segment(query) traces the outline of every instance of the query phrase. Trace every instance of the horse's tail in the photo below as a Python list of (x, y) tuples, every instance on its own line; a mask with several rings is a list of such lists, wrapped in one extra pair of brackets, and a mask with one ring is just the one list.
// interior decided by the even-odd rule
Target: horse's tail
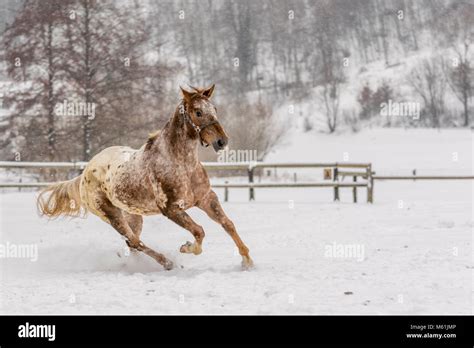
[(44, 216), (45, 215), (51, 218), (57, 217), (63, 215), (74, 217), (78, 217), (82, 215), (86, 212), (81, 201), (79, 188), (80, 184), (81, 176), (76, 177), (76, 178), (51, 185), (41, 191), (37, 199), (37, 205), (40, 215)]

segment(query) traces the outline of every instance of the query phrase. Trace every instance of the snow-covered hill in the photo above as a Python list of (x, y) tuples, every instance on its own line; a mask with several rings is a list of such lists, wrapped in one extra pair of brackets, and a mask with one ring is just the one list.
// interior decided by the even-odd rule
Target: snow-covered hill
[(473, 167), (473, 158), (474, 132), (469, 129), (444, 129), (440, 130), (432, 129), (375, 128), (363, 130), (357, 133), (345, 132), (330, 134), (314, 131), (304, 132), (296, 126), (287, 135), (279, 145), (267, 156), (266, 161), (273, 162), (349, 162), (372, 163), (377, 174), (410, 175), (415, 168), (418, 174), (451, 174), (468, 175), (474, 172)]

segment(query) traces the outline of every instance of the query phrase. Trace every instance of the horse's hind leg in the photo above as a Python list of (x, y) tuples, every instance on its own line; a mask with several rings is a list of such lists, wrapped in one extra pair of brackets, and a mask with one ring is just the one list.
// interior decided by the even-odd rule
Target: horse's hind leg
[(136, 236), (137, 236), (139, 239), (141, 234), (143, 226), (143, 217), (140, 215), (132, 214), (122, 211), (125, 218), (128, 224)]
[(109, 202), (104, 200), (104, 202), (100, 205), (100, 209), (104, 214), (109, 221), (112, 227), (118, 231), (122, 235), (126, 238), (127, 243), (131, 249), (135, 249), (144, 253), (156, 260), (159, 263), (167, 270), (172, 269), (173, 263), (169, 260), (163, 255), (147, 247), (144, 243), (140, 241), (139, 236), (137, 236), (129, 225), (122, 210), (114, 206)]
[[(124, 211), (122, 211), (123, 214), (129, 226), (132, 230), (136, 237), (139, 238), (141, 234), (143, 225), (143, 218), (141, 215), (131, 214)], [(129, 248), (131, 248), (130, 244), (127, 239), (126, 243)], [(135, 250), (137, 249), (133, 249), (131, 250)]]

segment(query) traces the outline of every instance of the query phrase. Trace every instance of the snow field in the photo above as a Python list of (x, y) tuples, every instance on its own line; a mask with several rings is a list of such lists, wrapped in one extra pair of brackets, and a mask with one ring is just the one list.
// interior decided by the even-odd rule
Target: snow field
[[(297, 314), (472, 314), (473, 248), (472, 243), (474, 220), (472, 181), (417, 181), (389, 182), (375, 181), (374, 205), (365, 203), (366, 191), (358, 188), (359, 203), (352, 204), (352, 190), (341, 188), (341, 202), (332, 202), (333, 192), (329, 188), (282, 189), (256, 189), (256, 201), (248, 203), (248, 189), (230, 189), (229, 202), (223, 203), (224, 210), (234, 222), (240, 235), (249, 248), (257, 268), (247, 272), (240, 270), (240, 257), (230, 237), (203, 213), (194, 207), (188, 212), (206, 231), (202, 254), (198, 256), (179, 253), (179, 247), (192, 238), (191, 234), (161, 216), (145, 217), (142, 241), (175, 261), (176, 269), (165, 271), (147, 255), (137, 254), (125, 255), (124, 242), (112, 228), (91, 214), (85, 219), (59, 219), (50, 221), (37, 217), (34, 193), (10, 190), (0, 193), (0, 244), (32, 244), (38, 247), (38, 259), (0, 258), (0, 313), (23, 314)], [(286, 142), (269, 155), (268, 161), (343, 162), (344, 151), (349, 153), (349, 162), (372, 162), (377, 174), (409, 174), (416, 168), (418, 174), (472, 174), (472, 133), (468, 130), (411, 130), (379, 129), (353, 134), (326, 135), (317, 133), (292, 133)], [(322, 170), (297, 170), (298, 180), (322, 180)], [(260, 180), (292, 181), (294, 171), (289, 169), (268, 177), (264, 176)], [(213, 182), (242, 180), (246, 178), (212, 178)], [(223, 189), (217, 189), (218, 194), (223, 201)]]
[[(145, 255), (116, 256), (125, 244), (112, 228), (92, 215), (86, 219), (45, 221), (35, 215), (34, 193), (2, 194), (2, 243), (37, 243), (39, 254), (38, 262), (32, 262), (26, 259), (1, 259), (1, 313), (56, 313), (217, 314), (283, 314), (287, 314), (452, 313), (472, 313), (472, 204), (468, 190), (459, 183), (451, 183), (452, 189), (443, 192), (443, 204), (427, 195), (425, 199), (412, 200), (408, 195), (400, 209), (398, 200), (390, 198), (400, 191), (428, 191), (412, 183), (390, 184), (374, 204), (339, 202), (319, 202), (315, 197), (324, 190), (288, 189), (284, 191), (257, 190), (257, 202), (239, 202), (237, 191), (234, 195), (237, 200), (224, 203), (225, 210), (234, 221), (242, 238), (249, 247), (257, 268), (248, 272), (240, 271), (240, 258), (229, 236), (200, 211), (194, 208), (189, 212), (206, 231), (203, 253), (199, 256), (179, 254), (178, 247), (192, 236), (161, 216), (145, 218), (143, 241), (171, 258), (178, 266), (169, 273)], [(334, 244), (363, 246), (362, 262), (354, 257), (328, 257), (327, 248)], [(288, 196), (294, 203), (289, 205)]]

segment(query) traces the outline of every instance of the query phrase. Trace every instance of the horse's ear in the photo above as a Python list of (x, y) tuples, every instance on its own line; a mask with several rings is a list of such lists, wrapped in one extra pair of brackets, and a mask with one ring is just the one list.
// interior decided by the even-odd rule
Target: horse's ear
[(189, 102), (190, 101), (192, 96), (194, 93), (188, 91), (184, 89), (180, 86), (181, 91), (183, 96), (185, 100)]
[(213, 93), (215, 88), (215, 84), (212, 85), (212, 86), (202, 92), (202, 96), (203, 95), (208, 98), (212, 98), (211, 97)]

